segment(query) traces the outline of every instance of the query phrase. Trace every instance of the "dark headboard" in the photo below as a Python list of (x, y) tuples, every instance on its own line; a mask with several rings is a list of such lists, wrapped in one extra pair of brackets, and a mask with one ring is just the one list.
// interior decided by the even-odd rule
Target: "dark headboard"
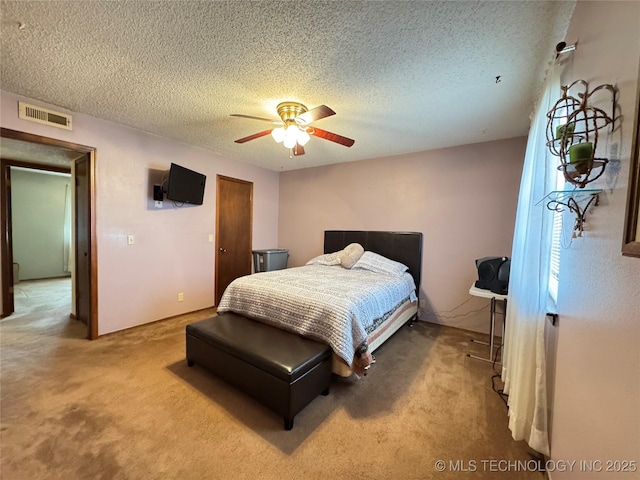
[(420, 288), (422, 257), (422, 246), (423, 234), (418, 232), (359, 231), (327, 230), (324, 237), (324, 253), (331, 253), (342, 249), (351, 243), (360, 243), (365, 250), (369, 250), (406, 265), (410, 274), (413, 276), (417, 292)]

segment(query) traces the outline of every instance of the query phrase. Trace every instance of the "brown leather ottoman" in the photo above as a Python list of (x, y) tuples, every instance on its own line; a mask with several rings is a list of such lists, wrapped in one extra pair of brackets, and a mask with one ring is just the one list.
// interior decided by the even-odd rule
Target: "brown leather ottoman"
[(293, 426), (294, 416), (319, 394), (328, 395), (331, 378), (331, 349), (326, 345), (227, 311), (215, 317), (193, 323), (186, 326), (186, 356), (189, 367), (197, 364), (248, 394), (283, 417), (285, 429), (290, 430)]

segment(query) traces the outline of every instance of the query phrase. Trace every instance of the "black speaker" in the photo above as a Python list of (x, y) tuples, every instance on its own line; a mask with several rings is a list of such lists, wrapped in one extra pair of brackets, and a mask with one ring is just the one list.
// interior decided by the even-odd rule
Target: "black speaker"
[(478, 279), (475, 283), (475, 287), (492, 291), (493, 293), (504, 294), (508, 294), (508, 289), (510, 270), (510, 259), (506, 257), (485, 257), (480, 259), (476, 260), (476, 265), (478, 273)]
[(163, 190), (162, 185), (154, 185), (153, 188), (153, 197), (154, 201), (163, 201)]

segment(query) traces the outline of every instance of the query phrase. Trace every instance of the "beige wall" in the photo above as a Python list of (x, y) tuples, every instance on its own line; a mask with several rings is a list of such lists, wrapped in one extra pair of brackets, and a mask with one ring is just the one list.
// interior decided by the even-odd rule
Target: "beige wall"
[(13, 261), (19, 264), (19, 280), (26, 280), (68, 276), (69, 272), (64, 270), (64, 227), (66, 194), (71, 182), (70, 174), (59, 174), (38, 170), (11, 168), (11, 173)]
[[(277, 241), (279, 173), (235, 161), (199, 148), (192, 147), (82, 114), (68, 111), (5, 91), (0, 91), (0, 123), (2, 127), (93, 147), (96, 151), (95, 174), (96, 188), (96, 233), (98, 289), (98, 331), (100, 335), (209, 307), (214, 304), (214, 272), (216, 245), (207, 239), (215, 233), (216, 203), (216, 174), (223, 175), (253, 182), (253, 248), (269, 248)], [(206, 175), (207, 179), (203, 205), (178, 207), (165, 200), (162, 209), (154, 209), (151, 200), (152, 171), (167, 171), (171, 161)], [(73, 130), (69, 131), (19, 119), (17, 105), (20, 100), (73, 115)], [(127, 235), (134, 235), (134, 245), (128, 245)], [(184, 301), (178, 301), (178, 293), (184, 293)]]
[[(420, 231), (424, 234), (421, 298), (426, 300), (426, 308), (421, 311), (421, 319), (478, 331), (488, 331), (488, 300), (473, 298), (460, 308), (454, 309), (470, 298), (468, 290), (477, 277), (474, 260), (487, 255), (510, 255), (517, 197), (526, 142), (525, 137), (489, 142), (398, 156), (285, 172), (280, 177), (279, 222), (279, 247), (290, 249), (290, 266), (300, 265), (322, 252), (323, 230), (332, 229)], [(484, 308), (482, 312), (468, 313)]]
[[(586, 235), (561, 252), (561, 274), (558, 303), (560, 321), (556, 330), (555, 385), (551, 445), (551, 459), (585, 461), (640, 460), (640, 258), (622, 257), (621, 252), (633, 122), (640, 51), (640, 2), (578, 2), (566, 39), (568, 43), (577, 42), (577, 50), (568, 58), (562, 79), (565, 84), (581, 78), (593, 87), (607, 82), (618, 86), (622, 130), (607, 138), (603, 148), (611, 154), (618, 148), (620, 164), (612, 163), (602, 179), (588, 186), (604, 189), (602, 200), (589, 216)], [(639, 479), (640, 473), (584, 473), (576, 466), (573, 472), (553, 472), (552, 479)]]

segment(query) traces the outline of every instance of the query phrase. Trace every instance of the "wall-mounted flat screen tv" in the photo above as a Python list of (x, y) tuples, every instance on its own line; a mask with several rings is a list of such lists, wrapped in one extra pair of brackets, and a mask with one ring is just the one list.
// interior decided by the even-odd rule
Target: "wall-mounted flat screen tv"
[(187, 203), (195, 205), (202, 205), (203, 201), (206, 180), (206, 176), (202, 174), (173, 163), (171, 163), (169, 174), (166, 198), (178, 203)]

